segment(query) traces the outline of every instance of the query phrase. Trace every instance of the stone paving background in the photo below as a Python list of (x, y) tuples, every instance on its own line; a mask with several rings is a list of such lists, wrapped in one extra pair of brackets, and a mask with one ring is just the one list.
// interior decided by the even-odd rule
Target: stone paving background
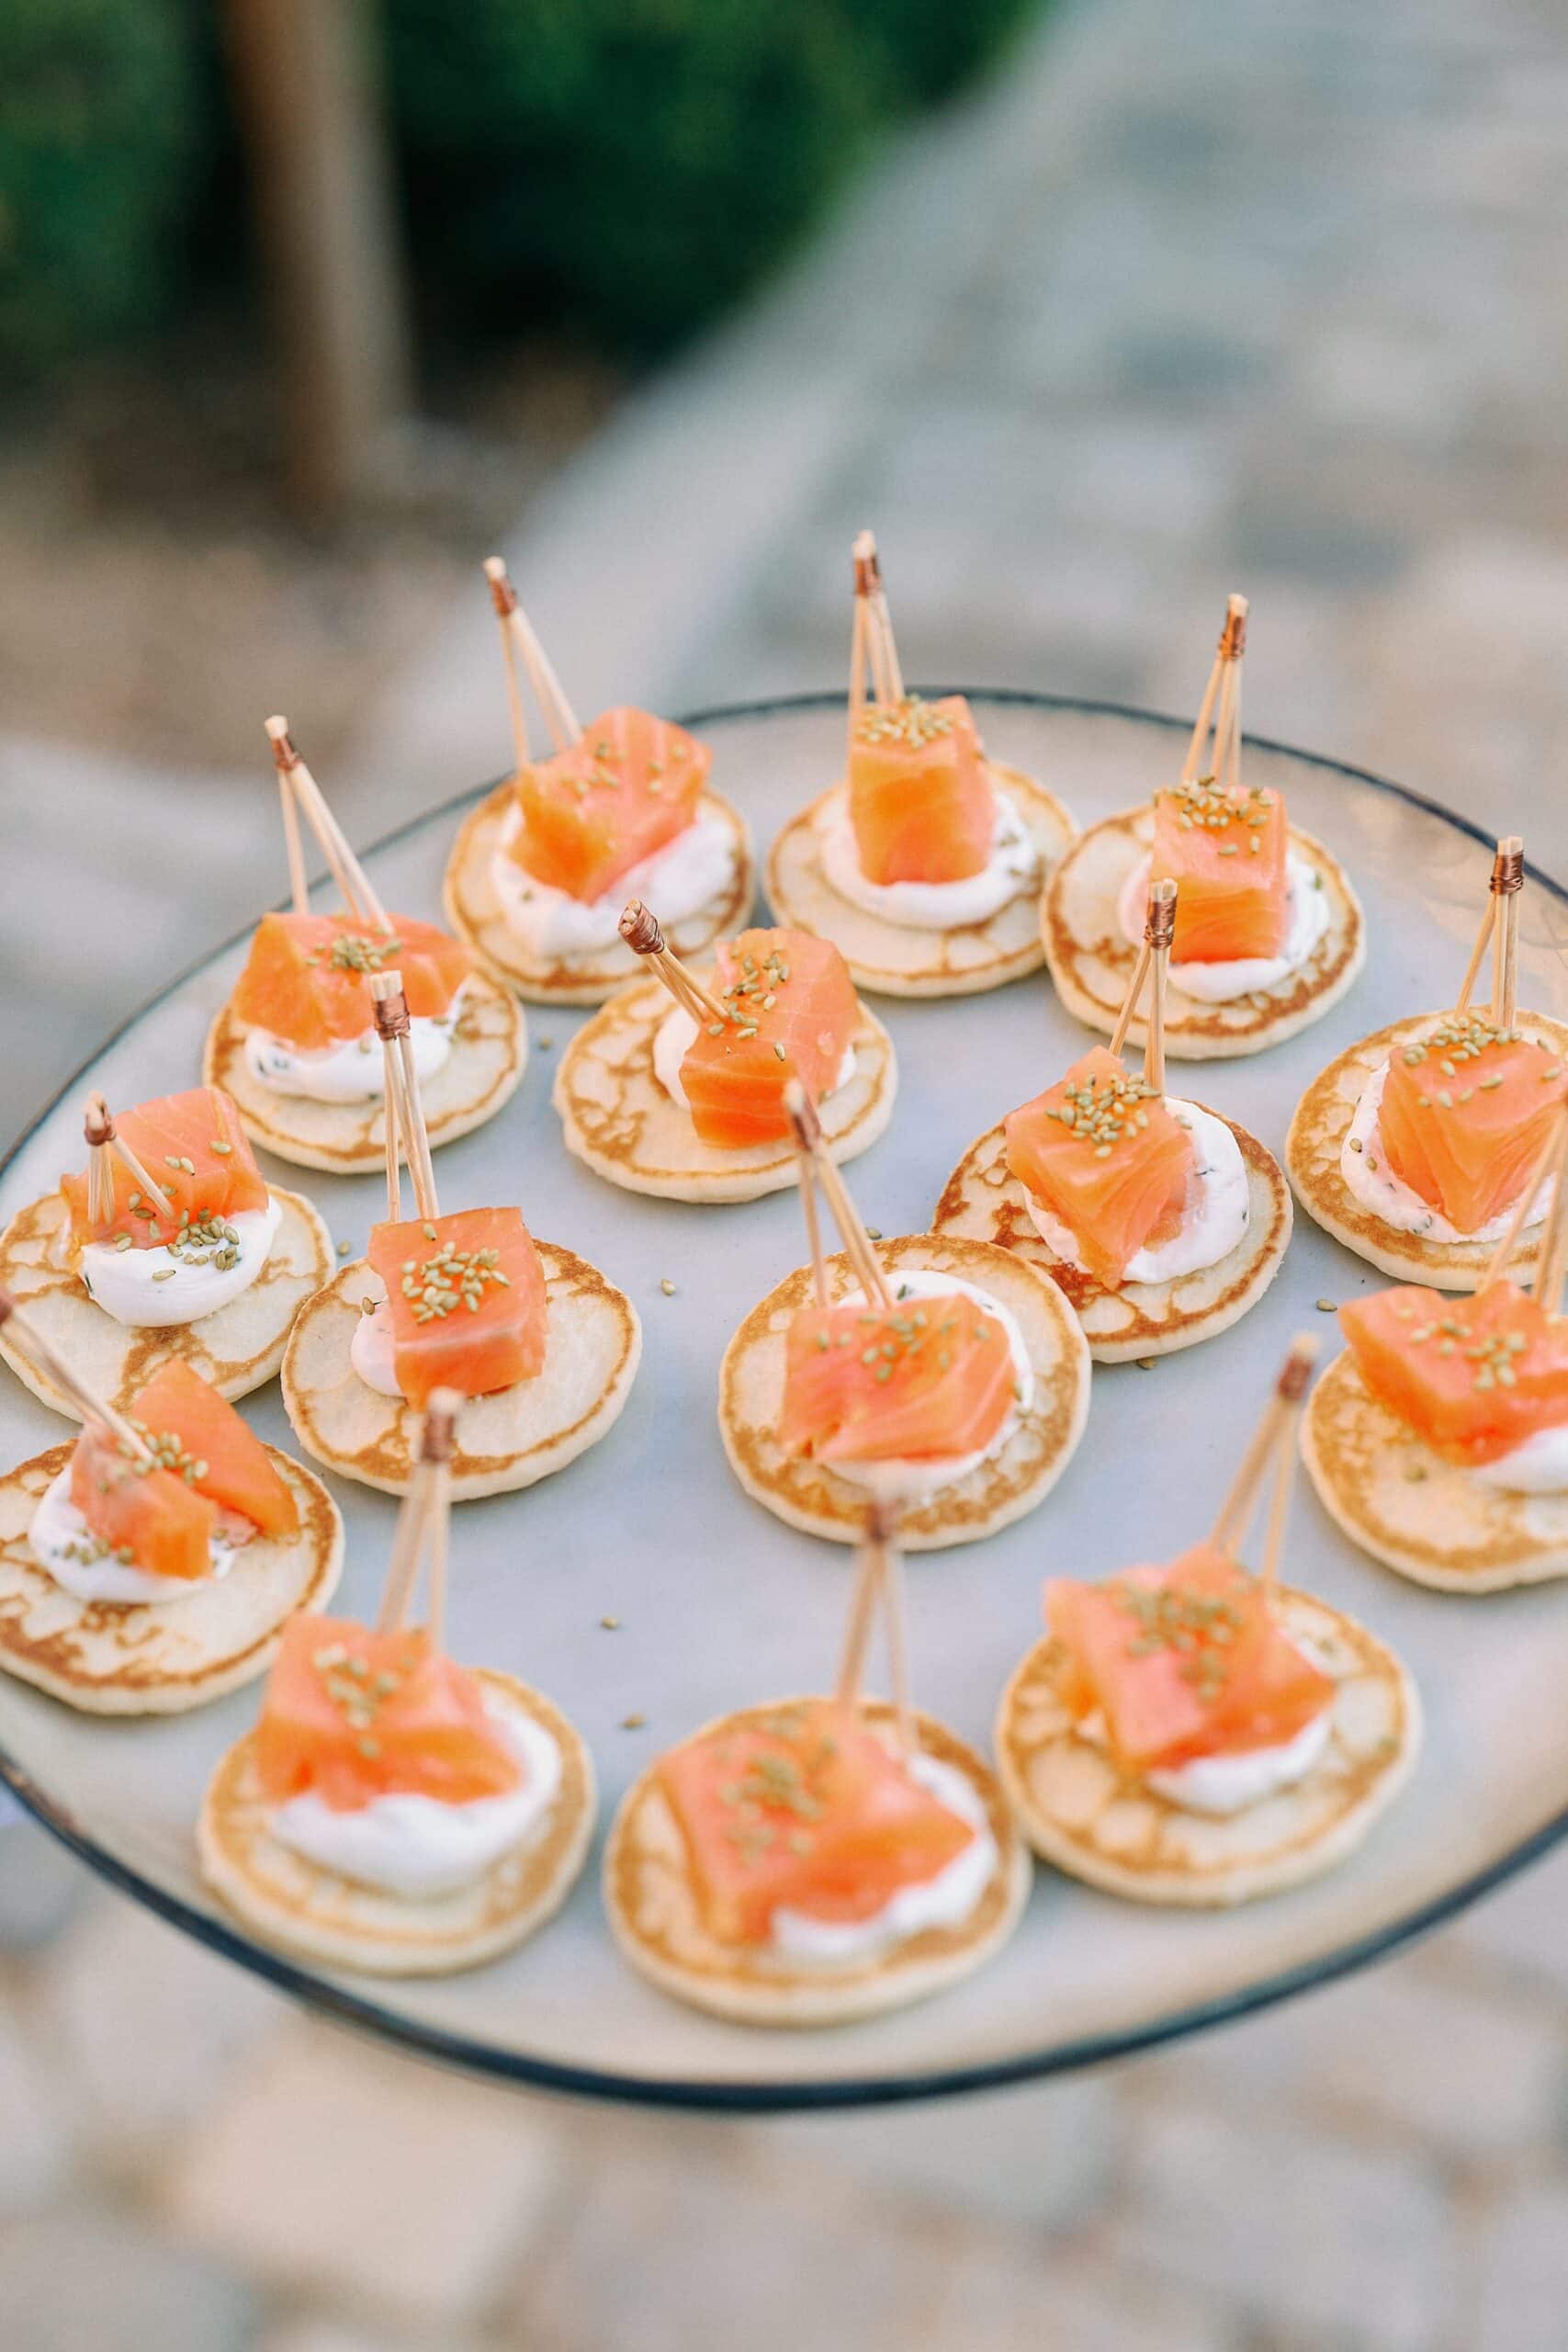
[[(1080, 0), (1019, 52), (996, 87), (891, 155), (816, 252), (731, 331), (626, 406), (540, 503), (508, 552), (572, 692), (682, 705), (839, 680), (844, 659), (844, 547), (864, 520), (881, 534), (908, 670), (1191, 707), (1225, 590), (1253, 599), (1248, 723), (1389, 772), (1527, 840), (1548, 869), (1566, 870), (1568, 382), (1568, 12), (1551, 0)], [(85, 1879), (35, 1831), (0, 1828), (0, 2341), (8, 2352), (1559, 2352), (1568, 2342), (1568, 1860), (1548, 1864), (1396, 1963), (1258, 2020), (1099, 2075), (943, 2109), (733, 2126), (570, 2109), (447, 2079), (314, 2025)], [(0, 733), (0, 853), (9, 888), (3, 995), (53, 1005), (51, 1023), (11, 1023), (0, 1087), (11, 1123), (101, 1029), (106, 992), (133, 999), (251, 912), (274, 819), (254, 777), (157, 776)], [(502, 765), (505, 741), (491, 629), (476, 590), (332, 782), (361, 836)], [(197, 829), (177, 884), (146, 837), (151, 789), (226, 821)], [(67, 902), (91, 924), (96, 961), (79, 968), (59, 921)]]

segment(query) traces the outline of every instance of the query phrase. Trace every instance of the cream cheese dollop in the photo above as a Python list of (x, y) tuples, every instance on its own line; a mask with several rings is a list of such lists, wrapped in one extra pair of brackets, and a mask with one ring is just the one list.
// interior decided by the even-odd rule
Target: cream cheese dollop
[[(1138, 1250), (1128, 1263), (1123, 1281), (1155, 1283), (1171, 1281), (1218, 1263), (1238, 1245), (1248, 1228), (1250, 1215), (1247, 1170), (1235, 1136), (1225, 1122), (1202, 1107), (1178, 1098), (1165, 1097), (1165, 1108), (1191, 1134), (1195, 1159), (1179, 1230), (1165, 1242)], [(1055, 1255), (1065, 1263), (1084, 1271), (1076, 1236), (1029, 1191), (1026, 1200), (1032, 1222)]]
[[(1293, 846), (1286, 851), (1286, 939), (1278, 956), (1168, 963), (1169, 985), (1194, 1001), (1219, 1004), (1273, 988), (1307, 964), (1329, 924), (1329, 909), (1318, 872)], [(1152, 859), (1145, 855), (1133, 868), (1122, 887), (1118, 902), (1118, 922), (1125, 938), (1135, 945), (1143, 944)]]
[[(664, 1019), (655, 1035), (652, 1054), (655, 1075), (668, 1095), (682, 1109), (690, 1108), (680, 1073), (684, 1057), (699, 1033), (696, 1020), (677, 1005)], [(854, 1070), (857, 1051), (852, 1039), (845, 1051), (833, 1084), (819, 1099), (826, 1102), (850, 1081)]]
[(944, 1868), (927, 1880), (899, 1888), (880, 1909), (859, 1921), (828, 1921), (780, 1905), (772, 1916), (767, 1950), (793, 1962), (832, 1966), (874, 1960), (916, 1935), (932, 1928), (960, 1927), (977, 1908), (997, 1866), (998, 1851), (984, 1803), (967, 1776), (955, 1767), (917, 1752), (907, 1759), (908, 1773), (975, 1832), (970, 1840)]
[[(266, 1208), (241, 1212), (215, 1223), (233, 1239), (225, 1244), (175, 1243), (147, 1249), (119, 1249), (113, 1243), (90, 1242), (79, 1253), (79, 1272), (96, 1304), (122, 1325), (143, 1329), (164, 1329), (191, 1323), (211, 1314), (248, 1289), (261, 1274), (281, 1220), (281, 1204), (270, 1193)], [(232, 1264), (217, 1263), (218, 1249), (225, 1246), (234, 1253)]]
[(532, 958), (544, 962), (594, 953), (617, 944), (619, 918), (630, 899), (638, 898), (654, 907), (667, 931), (694, 914), (734, 885), (739, 847), (733, 824), (716, 809), (700, 805), (694, 820), (662, 847), (622, 875), (611, 891), (592, 900), (583, 901), (526, 872), (506, 850), (522, 828), (521, 813), (514, 808), (491, 860), (491, 880), (507, 925)]
[(1554, 1493), (1568, 1489), (1568, 1422), (1538, 1430), (1490, 1463), (1470, 1465), (1469, 1476), (1480, 1484), (1495, 1489), (1529, 1494)]
[(1176, 1768), (1149, 1770), (1144, 1777), (1150, 1791), (1185, 1810), (1220, 1817), (1236, 1815), (1298, 1783), (1313, 1770), (1325, 1754), (1332, 1727), (1332, 1702), (1287, 1742), (1233, 1753), (1194, 1758)]
[(311, 1791), (296, 1795), (273, 1811), (268, 1826), (275, 1838), (310, 1862), (346, 1879), (408, 1900), (430, 1900), (471, 1884), (504, 1855), (536, 1842), (555, 1805), (562, 1780), (562, 1758), (557, 1741), (529, 1713), (486, 1694), (486, 1705), (523, 1765), (523, 1779), (517, 1789), (454, 1804), (417, 1792), (382, 1793), (357, 1809), (333, 1809)]
[[(1001, 1326), (1015, 1369), (1016, 1399), (987, 1446), (962, 1455), (914, 1459), (897, 1457), (883, 1461), (834, 1461), (825, 1465), (836, 1476), (884, 1499), (906, 1503), (921, 1500), (957, 1483), (1004, 1448), (1033, 1397), (1033, 1376), (1021, 1330), (1010, 1309), (984, 1289), (958, 1278), (932, 1271), (900, 1269), (886, 1271), (896, 1302), (958, 1292)], [(863, 1289), (845, 1294), (840, 1305), (862, 1306), (869, 1303)]]
[[(1386, 1057), (1370, 1073), (1341, 1148), (1339, 1166), (1347, 1188), (1361, 1206), (1393, 1228), (1440, 1242), (1487, 1242), (1501, 1239), (1513, 1216), (1513, 1204), (1470, 1234), (1461, 1232), (1403, 1181), (1390, 1166), (1378, 1125), (1378, 1114), (1389, 1069)], [(1548, 1177), (1539, 1190), (1526, 1216), (1524, 1230), (1544, 1220), (1551, 1207), (1555, 1180)]]
[(369, 1312), (362, 1312), (350, 1337), (350, 1364), (362, 1381), (377, 1394), (398, 1399), (402, 1394), (395, 1374), (395, 1341), (389, 1305), (384, 1298)]
[(993, 785), (995, 814), (991, 850), (986, 865), (976, 875), (942, 883), (906, 881), (880, 885), (867, 878), (861, 865), (846, 786), (840, 786), (825, 797), (813, 820), (826, 880), (841, 898), (898, 927), (940, 933), (987, 922), (1024, 890), (1043, 886), (1041, 854), (1010, 796)]
[(29, 1526), (28, 1544), (36, 1563), (64, 1589), (82, 1601), (171, 1605), (206, 1589), (228, 1574), (243, 1544), (237, 1537), (237, 1514), (221, 1514), (210, 1536), (211, 1569), (202, 1578), (186, 1578), (152, 1572), (105, 1552), (70, 1496), (71, 1468), (69, 1462), (41, 1495)]
[[(384, 1091), (384, 1057), (375, 1028), (319, 1051), (304, 1051), (260, 1028), (249, 1027), (243, 1035), (245, 1068), (254, 1082), (279, 1095), (344, 1104), (380, 1100)], [(461, 985), (441, 1016), (411, 1016), (410, 1035), (417, 1075), (423, 1086), (430, 1081), (449, 1058), (463, 991)]]

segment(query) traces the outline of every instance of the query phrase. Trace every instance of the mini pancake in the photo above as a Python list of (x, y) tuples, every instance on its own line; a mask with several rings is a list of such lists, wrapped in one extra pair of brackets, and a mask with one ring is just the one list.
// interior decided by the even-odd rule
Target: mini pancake
[[(181, 1357), (231, 1401), (260, 1386), (278, 1371), (296, 1314), (327, 1280), (335, 1261), (331, 1237), (318, 1212), (304, 1196), (277, 1187), (268, 1189), (283, 1214), (268, 1256), (255, 1282), (222, 1306), (189, 1324), (148, 1329), (118, 1323), (93, 1301), (76, 1272), (68, 1205), (58, 1191), (21, 1209), (0, 1236), (0, 1281), (28, 1310), (40, 1330), (74, 1369), (85, 1387), (124, 1412), (131, 1409), (135, 1396), (164, 1361)], [(0, 1354), (32, 1393), (52, 1409), (75, 1418), (70, 1405), (0, 1332)]]
[[(539, 1375), (504, 1390), (464, 1400), (451, 1459), (451, 1491), (455, 1501), (522, 1488), (565, 1466), (605, 1433), (623, 1409), (641, 1355), (641, 1324), (630, 1301), (585, 1261), (556, 1244), (539, 1242), (548, 1309), (546, 1364)], [(309, 1453), (331, 1470), (388, 1493), (406, 1493), (417, 1453), (422, 1416), (404, 1399), (382, 1396), (362, 1382), (350, 1362), (350, 1343), (366, 1298), (380, 1303), (385, 1287), (367, 1260), (344, 1267), (300, 1312), (282, 1367), (282, 1392), (292, 1426)]]
[(291, 1537), (254, 1534), (223, 1578), (177, 1600), (157, 1603), (85, 1602), (63, 1589), (32, 1557), (27, 1534), (39, 1500), (70, 1459), (73, 1441), (51, 1449), (0, 1479), (0, 1668), (84, 1712), (107, 1715), (167, 1714), (195, 1709), (263, 1675), (273, 1661), (281, 1627), (295, 1611), (323, 1610), (338, 1583), (343, 1559), (343, 1528), (337, 1508), (317, 1476), (269, 1445), (265, 1451), (294, 1497), (301, 1523)]
[[(1015, 1255), (968, 1238), (919, 1234), (879, 1242), (875, 1251), (895, 1290), (900, 1268), (949, 1273), (987, 1291), (1011, 1312), (1020, 1326), (1034, 1376), (1034, 1396), (999, 1451), (952, 1486), (910, 1504), (899, 1518), (899, 1541), (905, 1550), (936, 1550), (988, 1535), (1033, 1509), (1061, 1476), (1082, 1433), (1089, 1402), (1089, 1351), (1078, 1321), (1054, 1283)], [(719, 1425), (730, 1464), (746, 1492), (788, 1524), (829, 1540), (853, 1545), (863, 1537), (868, 1490), (820, 1464), (786, 1458), (777, 1442), (784, 1380), (786, 1334), (792, 1316), (813, 1301), (813, 1274), (807, 1266), (788, 1276), (748, 1314), (725, 1351), (719, 1380)], [(827, 1260), (830, 1295), (836, 1302), (859, 1287), (848, 1261), (841, 1253)]]
[(1058, 1870), (1114, 1894), (1166, 1906), (1223, 1907), (1281, 1891), (1329, 1870), (1359, 1845), (1409, 1778), (1420, 1751), (1422, 1721), (1418, 1692), (1403, 1665), (1359, 1623), (1314, 1596), (1281, 1586), (1277, 1596), (1282, 1623), (1338, 1680), (1329, 1745), (1304, 1780), (1235, 1815), (1219, 1818), (1184, 1810), (1122, 1773), (1104, 1748), (1082, 1735), (1057, 1693), (1064, 1653), (1047, 1635), (1029, 1652), (1003, 1693), (994, 1736), (998, 1772), (1029, 1844)]
[[(1037, 921), (1038, 889), (1026, 884), (987, 922), (932, 932), (895, 924), (841, 897), (826, 879), (816, 826), (817, 816), (841, 784), (801, 811), (777, 837), (767, 857), (766, 895), (779, 923), (829, 938), (841, 950), (857, 987), (880, 994), (903, 997), (949, 997), (987, 990), (1039, 967), (1043, 958)], [(1009, 797), (1039, 851), (1047, 876), (1077, 835), (1077, 824), (1055, 797), (1019, 769), (988, 760), (994, 786)]]
[[(901, 2007), (941, 1991), (983, 1964), (1011, 1936), (1030, 1888), (1028, 1859), (998, 1784), (983, 1760), (944, 1725), (918, 1711), (912, 1719), (922, 1752), (963, 1772), (984, 1802), (998, 1850), (998, 1864), (974, 1914), (959, 1926), (927, 1929), (881, 1955), (841, 1965), (806, 1964), (718, 1942), (705, 1929), (693, 1888), (679, 1827), (651, 1771), (629, 1789), (610, 1828), (604, 1866), (604, 1898), (613, 1934), (632, 1966), (672, 1996), (732, 2021), (754, 2025), (809, 2027), (841, 2023)], [(784, 1700), (740, 1710), (708, 1725), (696, 1737), (728, 1725), (740, 1728), (802, 1702)], [(894, 1711), (884, 1703), (863, 1703), (863, 1719), (892, 1745)]]
[[(569, 1149), (598, 1174), (626, 1190), (669, 1198), (710, 1203), (749, 1201), (796, 1182), (795, 1153), (789, 1140), (722, 1149), (698, 1137), (689, 1114), (668, 1094), (654, 1070), (653, 1047), (657, 1033), (674, 1008), (669, 992), (658, 978), (643, 978), (619, 992), (580, 1030), (560, 1059), (552, 1092)], [(891, 1116), (897, 1083), (896, 1052), (886, 1029), (863, 1006), (854, 1039), (856, 1061), (852, 1080), (820, 1102), (820, 1119), (832, 1159), (840, 1161), (855, 1157), (883, 1135)]]
[(1486, 1486), (1445, 1459), (1369, 1391), (1351, 1351), (1347, 1350), (1320, 1378), (1308, 1403), (1302, 1436), (1303, 1458), (1325, 1510), (1355, 1545), (1412, 1581), (1451, 1592), (1486, 1593), (1568, 1576), (1568, 1493), (1523, 1494)]
[(1082, 1322), (1093, 1360), (1110, 1363), (1175, 1351), (1215, 1336), (1238, 1320), (1266, 1292), (1281, 1265), (1293, 1224), (1291, 1196), (1283, 1173), (1264, 1146), (1233, 1121), (1225, 1120), (1240, 1148), (1247, 1177), (1249, 1219), (1246, 1234), (1228, 1254), (1211, 1267), (1163, 1283), (1129, 1283), (1118, 1290), (1108, 1289), (1090, 1272), (1058, 1260), (1030, 1216), (1027, 1189), (1007, 1166), (1005, 1127), (999, 1124), (973, 1143), (947, 1182), (931, 1224), (934, 1233), (978, 1239), (1012, 1252), (1051, 1277)]
[[(446, 869), (443, 901), (450, 923), (493, 977), (528, 1001), (563, 1005), (593, 1005), (603, 1002), (637, 970), (637, 959), (618, 937), (603, 948), (547, 962), (533, 957), (508, 922), (491, 876), (491, 858), (500, 846), (514, 800), (513, 781), (508, 777), (465, 817)], [(739, 813), (722, 797), (705, 789), (697, 799), (697, 815), (721, 818), (733, 830), (737, 865), (731, 885), (683, 920), (663, 922), (671, 947), (683, 957), (700, 955), (721, 936), (744, 925), (755, 895), (755, 861), (749, 830)]]
[(272, 1837), (268, 1825), (272, 1806), (260, 1793), (250, 1736), (226, 1752), (209, 1784), (197, 1828), (198, 1861), (205, 1881), (240, 1919), (267, 1943), (304, 1959), (366, 1973), (390, 1976), (446, 1974), (479, 1965), (522, 1943), (558, 1910), (581, 1871), (595, 1824), (596, 1791), (592, 1758), (579, 1734), (549, 1701), (510, 1675), (476, 1668), (474, 1676), (502, 1704), (528, 1714), (557, 1741), (562, 1758), (562, 1784), (555, 1804), (533, 1840), (501, 1857), (474, 1883), (434, 1898), (411, 1900), (356, 1883), (310, 1861)]
[[(1153, 809), (1148, 804), (1105, 820), (1084, 832), (1052, 874), (1039, 915), (1045, 956), (1058, 995), (1067, 1010), (1093, 1029), (1113, 1034), (1138, 951), (1121, 928), (1118, 902), (1130, 875), (1149, 852), (1154, 828)], [(1306, 964), (1273, 987), (1225, 1003), (1205, 1003), (1183, 993), (1172, 971), (1166, 997), (1165, 1040), (1168, 1056), (1190, 1060), (1236, 1057), (1281, 1043), (1320, 1018), (1347, 992), (1365, 962), (1365, 930), (1362, 910), (1341, 866), (1325, 847), (1292, 825), (1289, 846), (1312, 866), (1328, 900), (1329, 922)], [(1145, 1023), (1135, 1017), (1127, 1034), (1134, 1041), (1145, 1039)]]
[[(331, 1172), (379, 1170), (384, 1163), (382, 1104), (379, 1100), (355, 1103), (333, 1103), (282, 1094), (258, 1081), (247, 1069), (243, 1030), (225, 1005), (218, 1013), (208, 1035), (203, 1059), (204, 1082), (224, 1088), (234, 1101), (243, 1128), (254, 1142), (289, 1163)], [(467, 1134), (494, 1116), (515, 1091), (526, 1069), (527, 1052), (525, 1016), (511, 994), (484, 973), (473, 972), (464, 987), (446, 1062), (420, 1089), (433, 1148)]]
[[(1473, 1291), (1479, 1286), (1496, 1251), (1496, 1241), (1442, 1242), (1398, 1230), (1363, 1207), (1346, 1185), (1340, 1165), (1344, 1142), (1369, 1077), (1401, 1045), (1416, 1038), (1441, 1015), (1428, 1012), (1389, 1025), (1347, 1049), (1310, 1083), (1295, 1110), (1286, 1140), (1285, 1163), (1298, 1201), (1314, 1221), (1359, 1257), (1398, 1280), (1451, 1291)], [(1568, 1055), (1568, 1026), (1536, 1012), (1519, 1012), (1516, 1025), (1562, 1055)], [(1522, 1233), (1509, 1266), (1515, 1279), (1522, 1281), (1536, 1261), (1539, 1226)]]

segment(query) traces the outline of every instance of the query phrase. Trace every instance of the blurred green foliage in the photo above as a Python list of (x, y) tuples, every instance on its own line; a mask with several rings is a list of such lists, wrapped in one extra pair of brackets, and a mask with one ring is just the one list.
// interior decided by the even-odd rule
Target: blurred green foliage
[(184, 276), (184, 223), (194, 195), (204, 135), (193, 28), (184, 0), (0, 0), (0, 356), (23, 371), (39, 370), (127, 329), (156, 320), (172, 300)]

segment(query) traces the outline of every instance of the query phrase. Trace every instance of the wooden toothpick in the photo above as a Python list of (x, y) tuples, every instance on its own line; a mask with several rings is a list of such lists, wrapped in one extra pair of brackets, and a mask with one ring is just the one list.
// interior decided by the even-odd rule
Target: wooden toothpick
[(96, 1091), (88, 1098), (84, 1119), (84, 1134), (89, 1148), (89, 1216), (96, 1218), (100, 1215), (93, 1207), (96, 1178), (103, 1221), (113, 1216), (113, 1184), (107, 1163), (109, 1153), (119, 1159), (134, 1183), (156, 1204), (160, 1216), (172, 1221), (175, 1214), (171, 1197), (150, 1173), (127, 1141), (119, 1135), (102, 1094)]
[[(412, 1041), (411, 1022), (400, 970), (394, 968), (369, 975), (375, 1026), (383, 1045), (384, 1069), (390, 1085), (385, 1106), (389, 1221), (399, 1221), (399, 1188), (396, 1174), (397, 1148), (408, 1164), (420, 1216), (429, 1221), (440, 1215), (433, 1162)], [(397, 1148), (391, 1139), (394, 1122), (400, 1134)]]
[[(1212, 774), (1219, 786), (1239, 778), (1239, 686), (1242, 658), (1245, 652), (1248, 604), (1246, 597), (1233, 593), (1229, 597), (1216, 653), (1181, 771), (1181, 781), (1191, 783), (1202, 774)], [(1212, 763), (1205, 769), (1203, 760), (1212, 719), (1215, 727)]]
[(276, 715), (265, 721), (286, 803), (290, 797), (310, 823), (346, 910), (358, 922), (368, 923), (389, 937), (394, 928), (370, 881), (293, 741), (286, 717)]
[(0, 1324), (34, 1366), (59, 1391), (84, 1423), (98, 1423), (107, 1430), (137, 1460), (152, 1460), (152, 1449), (124, 1415), (95, 1395), (80, 1379), (51, 1341), (9, 1290), (0, 1287)]
[[(1564, 1106), (1564, 1113), (1554, 1125), (1514, 1207), (1506, 1230), (1488, 1266), (1479, 1288), (1483, 1294), (1504, 1278), (1528, 1221), (1530, 1207), (1549, 1176), (1557, 1173), (1557, 1191), (1548, 1216), (1547, 1232), (1552, 1231), (1552, 1219), (1563, 1191), (1562, 1161), (1568, 1157), (1568, 1106)], [(1538, 1249), (1538, 1276), (1544, 1264), (1545, 1233)]]
[(1165, 1007), (1168, 963), (1174, 934), (1178, 887), (1174, 879), (1164, 876), (1151, 885), (1146, 907), (1145, 942), (1150, 956), (1150, 1006), (1143, 1074), (1145, 1081), (1163, 1098), (1166, 1082), (1165, 1041)]
[[(486, 559), (483, 566), (500, 624), (520, 657), (558, 753), (570, 749), (581, 741), (582, 730), (553, 667), (517, 596), (502, 558), (494, 556)], [(514, 716), (514, 728), (525, 745), (523, 763), (526, 760), (525, 740)]]
[(1456, 1003), (1456, 1010), (1462, 1012), (1469, 1008), (1475, 984), (1491, 942), (1495, 923), (1502, 877), (1508, 865), (1507, 850), (1509, 836), (1497, 842), (1484, 910)]
[(858, 1712), (870, 1634), (879, 1603), (882, 1609), (898, 1745), (906, 1758), (917, 1747), (910, 1692), (901, 1566), (897, 1542), (897, 1513), (891, 1503), (874, 1498), (868, 1509), (835, 1688), (835, 1703), (847, 1712)]
[(797, 1151), (808, 1156), (832, 1211), (845, 1250), (870, 1304), (890, 1309), (895, 1301), (872, 1243), (840, 1172), (829, 1154), (817, 1109), (798, 1078), (792, 1076), (784, 1085), (783, 1100)]
[(896, 707), (905, 700), (905, 690), (874, 537), (864, 529), (857, 537), (852, 548), (855, 603), (855, 630), (852, 658), (851, 724), (858, 718), (865, 662), (869, 659), (874, 695), (879, 706)]
[(1522, 838), (1513, 834), (1498, 843), (1492, 889), (1497, 909), (1494, 930), (1494, 967), (1492, 1016), (1495, 1025), (1506, 1032), (1513, 1027), (1517, 1011), (1518, 900), (1524, 879)]
[(639, 899), (629, 900), (617, 923), (620, 935), (637, 956), (649, 960), (680, 1007), (701, 1025), (710, 1023), (728, 1023), (733, 1016), (705, 989), (670, 950), (658, 920)]
[(412, 1603), (422, 1561), (428, 1553), (426, 1629), (435, 1650), (445, 1650), (450, 1500), (450, 1462), (456, 1440), (456, 1420), (463, 1401), (460, 1392), (442, 1386), (431, 1392), (425, 1406), (418, 1455), (400, 1515), (375, 1630), (384, 1635), (400, 1631)]
[(1320, 1345), (1314, 1334), (1302, 1333), (1295, 1338), (1277, 1379), (1271, 1396), (1247, 1445), (1240, 1465), (1211, 1531), (1210, 1541), (1217, 1549), (1234, 1555), (1242, 1541), (1257, 1498), (1258, 1489), (1285, 1417), (1298, 1408), (1309, 1385)]

